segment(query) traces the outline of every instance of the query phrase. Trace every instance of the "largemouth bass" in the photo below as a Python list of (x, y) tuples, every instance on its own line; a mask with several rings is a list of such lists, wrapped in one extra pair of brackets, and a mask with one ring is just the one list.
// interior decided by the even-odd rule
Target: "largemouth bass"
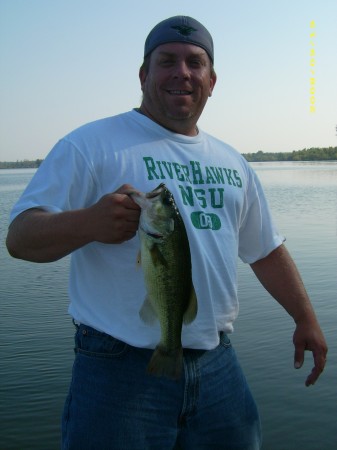
[(181, 337), (183, 323), (188, 324), (195, 319), (197, 312), (197, 301), (192, 281), (190, 248), (184, 224), (173, 197), (164, 184), (160, 184), (157, 188), (147, 194), (136, 192), (129, 193), (131, 197), (141, 208), (139, 231), (141, 245), (140, 256), (140, 262), (143, 271), (147, 293), (144, 303), (140, 311), (140, 316), (144, 322), (151, 324), (158, 318), (161, 330), (161, 339), (154, 351), (148, 367), (148, 372), (154, 375), (176, 379), (180, 377), (183, 365), (183, 351)]

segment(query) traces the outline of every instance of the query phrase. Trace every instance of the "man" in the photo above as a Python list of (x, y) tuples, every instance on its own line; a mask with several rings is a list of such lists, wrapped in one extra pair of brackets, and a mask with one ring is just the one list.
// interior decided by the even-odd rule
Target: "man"
[[(216, 83), (212, 37), (204, 26), (193, 18), (178, 16), (160, 22), (150, 33), (145, 42), (144, 62), (139, 73), (143, 97), (140, 109), (85, 125), (59, 141), (43, 163), (12, 212), (7, 242), (8, 250), (14, 257), (39, 262), (54, 261), (72, 252), (69, 295), (71, 300), (69, 310), (76, 324), (76, 353), (71, 384), (63, 415), (63, 449), (116, 449), (120, 450), (163, 449), (205, 450), (212, 449), (259, 449), (261, 444), (260, 425), (257, 409), (228, 337), (238, 312), (236, 277), (237, 256), (249, 264), (263, 285), (294, 319), (295, 368), (303, 364), (305, 349), (313, 352), (314, 366), (306, 381), (307, 385), (314, 384), (324, 368), (327, 350), (324, 338), (298, 272), (273, 224), (261, 186), (252, 169), (235, 150), (198, 129), (197, 122)], [(142, 273), (135, 265), (139, 244), (136, 235), (141, 210), (128, 195), (132, 189), (149, 192), (162, 181), (172, 193), (185, 223), (191, 249), (193, 282), (198, 301), (198, 313), (194, 322), (183, 328), (184, 372), (179, 380), (152, 376), (146, 372), (146, 367), (159, 340), (159, 325), (150, 326), (142, 322), (139, 311), (146, 295)]]

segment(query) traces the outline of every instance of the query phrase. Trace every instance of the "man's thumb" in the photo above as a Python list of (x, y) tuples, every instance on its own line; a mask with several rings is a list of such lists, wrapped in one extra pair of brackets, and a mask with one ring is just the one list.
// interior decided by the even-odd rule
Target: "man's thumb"
[(303, 364), (304, 360), (304, 351), (297, 350), (295, 351), (294, 362), (294, 368), (297, 369), (301, 368)]

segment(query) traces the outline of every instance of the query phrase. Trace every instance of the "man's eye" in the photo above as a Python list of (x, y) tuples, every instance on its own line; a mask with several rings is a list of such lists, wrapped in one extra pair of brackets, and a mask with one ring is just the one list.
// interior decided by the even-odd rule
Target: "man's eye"
[(198, 59), (194, 59), (190, 61), (190, 64), (195, 67), (198, 67), (202, 65), (202, 62)]
[(174, 61), (170, 59), (167, 59), (160, 61), (160, 65), (165, 66), (171, 65), (175, 62)]

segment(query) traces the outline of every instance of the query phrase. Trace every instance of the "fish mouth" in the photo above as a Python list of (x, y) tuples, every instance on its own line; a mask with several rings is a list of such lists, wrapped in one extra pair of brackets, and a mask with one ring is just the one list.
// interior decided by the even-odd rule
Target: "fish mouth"
[(164, 183), (161, 183), (157, 188), (150, 192), (146, 194), (146, 197), (150, 199), (152, 199), (156, 197), (160, 196), (164, 189), (165, 191), (166, 187)]
[(176, 211), (177, 211), (172, 193), (169, 191), (164, 183), (161, 183), (159, 186), (152, 191), (146, 194), (146, 198), (152, 201), (154, 199), (155, 199), (160, 196), (162, 197), (162, 203), (165, 205), (170, 206), (174, 206)]

